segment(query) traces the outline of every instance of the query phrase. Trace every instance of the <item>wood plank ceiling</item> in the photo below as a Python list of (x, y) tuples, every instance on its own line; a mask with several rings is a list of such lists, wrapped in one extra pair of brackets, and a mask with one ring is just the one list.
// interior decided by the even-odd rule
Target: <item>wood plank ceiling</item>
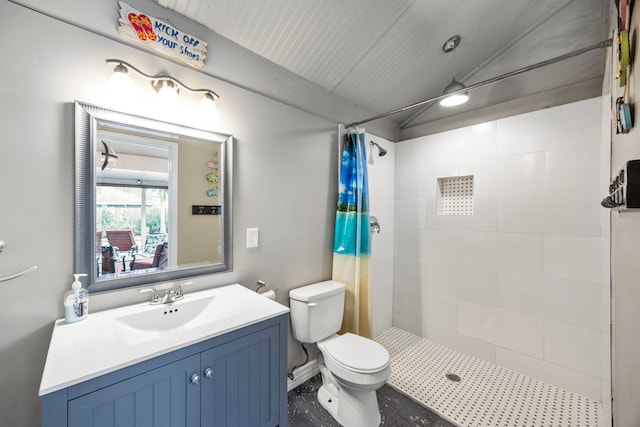
[[(439, 95), (451, 80), (454, 72), (459, 81), (469, 85), (599, 42), (609, 37), (607, 19), (611, 2), (606, 0), (465, 0), (454, 2), (444, 0), (155, 0), (161, 5), (199, 22), (220, 35), (334, 93), (376, 113), (382, 113)], [(459, 114), (466, 117), (485, 115), (518, 107), (518, 100), (525, 102), (533, 96), (550, 106), (599, 94), (604, 70), (605, 50), (601, 49), (475, 90), (467, 104), (449, 109), (434, 105), (390, 116), (401, 129), (440, 121)], [(457, 33), (463, 40), (453, 56), (442, 51), (443, 42)]]

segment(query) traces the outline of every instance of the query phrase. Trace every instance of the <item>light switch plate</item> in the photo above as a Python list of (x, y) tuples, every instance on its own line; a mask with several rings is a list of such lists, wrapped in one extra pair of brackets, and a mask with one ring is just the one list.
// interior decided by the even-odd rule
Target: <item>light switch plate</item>
[(257, 228), (247, 228), (246, 243), (246, 247), (249, 248), (255, 248), (259, 246), (259, 229)]

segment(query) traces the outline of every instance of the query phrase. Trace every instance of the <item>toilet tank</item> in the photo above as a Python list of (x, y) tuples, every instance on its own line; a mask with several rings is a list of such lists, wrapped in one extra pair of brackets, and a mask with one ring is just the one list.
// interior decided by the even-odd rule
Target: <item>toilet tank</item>
[(290, 311), (293, 336), (299, 341), (305, 343), (314, 343), (330, 336), (338, 332), (342, 326), (344, 303), (346, 286), (339, 282), (330, 280), (305, 286), (289, 291), (291, 313)]

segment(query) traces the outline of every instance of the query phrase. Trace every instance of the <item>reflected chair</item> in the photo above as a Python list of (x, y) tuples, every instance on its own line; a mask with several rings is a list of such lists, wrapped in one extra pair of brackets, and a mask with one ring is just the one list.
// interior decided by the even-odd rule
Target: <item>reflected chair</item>
[(115, 256), (115, 252), (112, 246), (101, 247), (101, 275), (118, 273), (123, 270), (123, 266)]
[(166, 267), (168, 263), (168, 245), (166, 242), (156, 246), (155, 252), (153, 256), (149, 256), (141, 253), (134, 254), (133, 260), (131, 263), (131, 270), (137, 270), (149, 268), (157, 268)]
[(137, 252), (137, 245), (132, 229), (127, 229), (125, 230), (105, 230), (106, 235), (110, 245), (114, 250), (114, 256), (119, 259), (122, 259), (123, 270), (126, 270), (126, 262), (127, 258), (131, 259)]

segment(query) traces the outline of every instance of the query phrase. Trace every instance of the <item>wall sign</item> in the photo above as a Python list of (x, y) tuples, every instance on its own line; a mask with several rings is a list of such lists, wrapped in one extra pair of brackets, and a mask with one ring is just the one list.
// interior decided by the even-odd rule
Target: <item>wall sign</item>
[(140, 12), (120, 0), (119, 5), (120, 18), (117, 31), (122, 36), (146, 47), (170, 57), (178, 59), (197, 68), (203, 68), (206, 55), (206, 49), (207, 43), (175, 28), (168, 23)]

